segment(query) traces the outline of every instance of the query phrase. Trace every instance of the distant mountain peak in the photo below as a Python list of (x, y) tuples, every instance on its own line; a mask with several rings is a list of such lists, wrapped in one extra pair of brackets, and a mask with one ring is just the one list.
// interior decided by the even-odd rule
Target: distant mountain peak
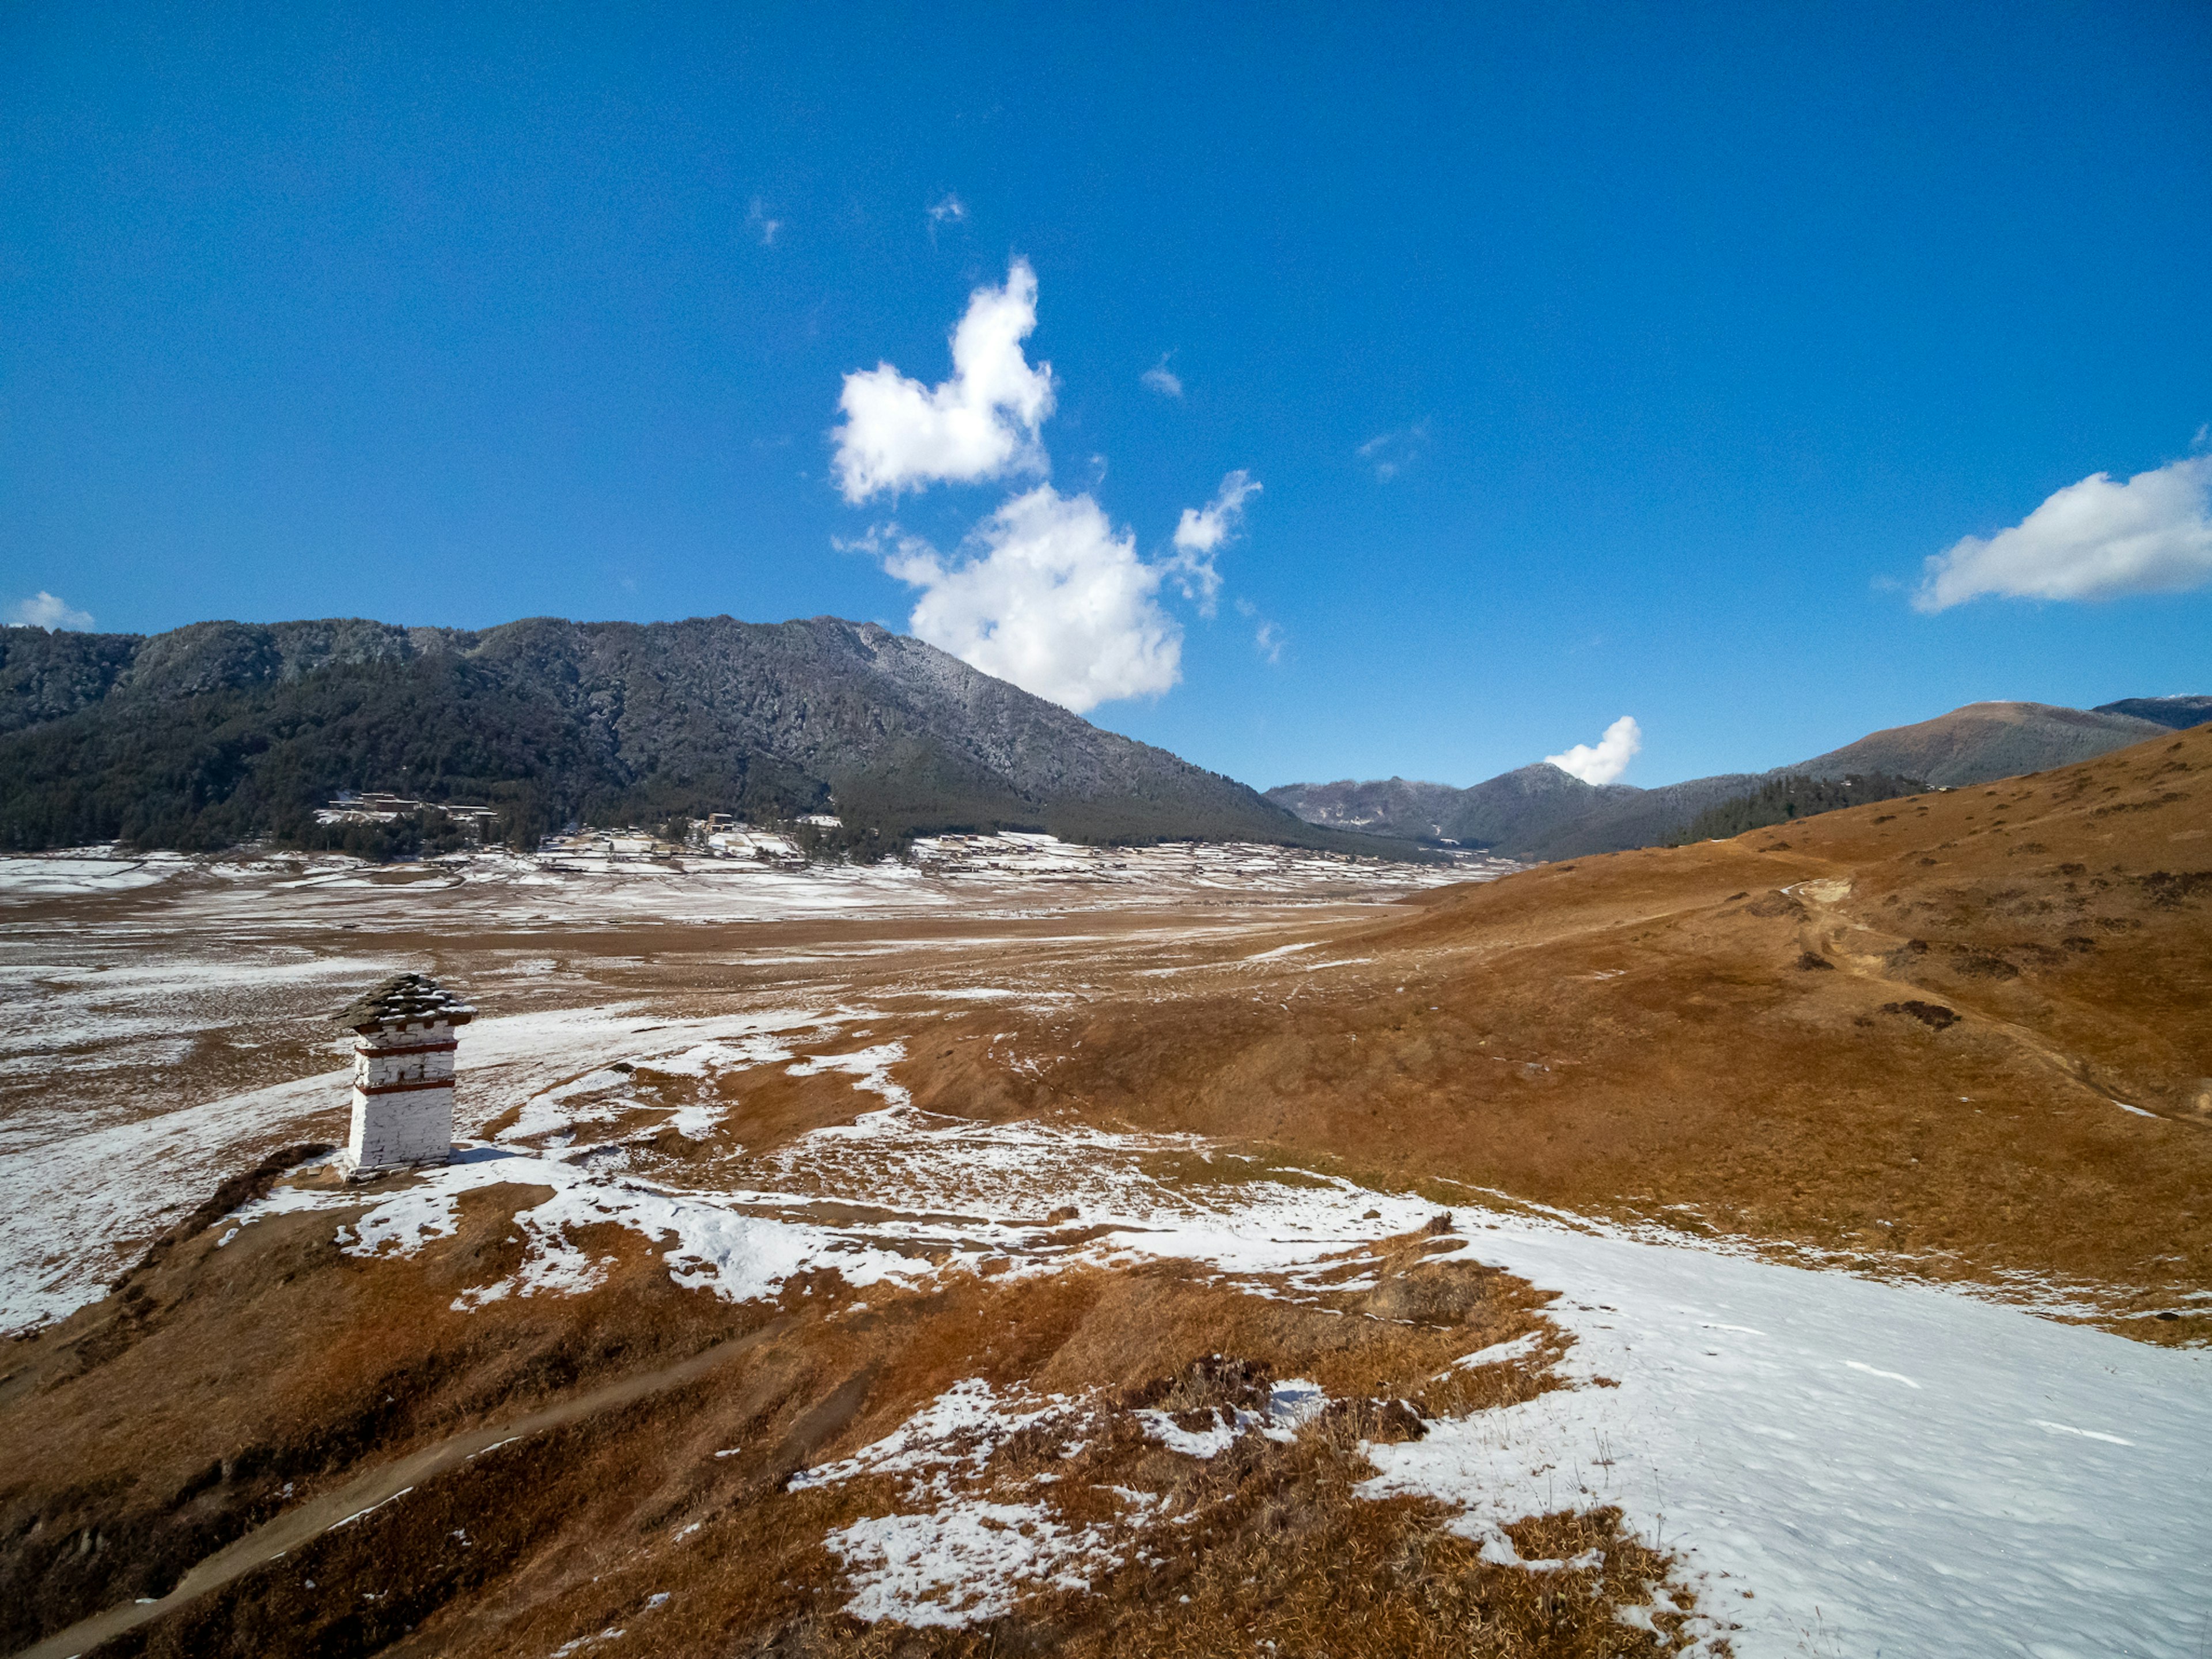
[(1709, 810), (1755, 792), (1769, 779), (1787, 775), (1827, 780), (1880, 776), (1925, 780), (1932, 787), (1955, 787), (2086, 760), (2168, 729), (2212, 720), (2212, 696), (2128, 700), (2088, 711), (2022, 701), (1993, 700), (1965, 705), (1925, 722), (1876, 732), (1833, 751), (1765, 774), (1723, 775), (1647, 789), (1620, 784), (1592, 786), (1546, 761), (1522, 766), (1466, 788), (1429, 783), (1340, 781), (1326, 785), (1290, 784), (1268, 790), (1266, 797), (1316, 823), (1480, 846), (1516, 859), (1556, 859), (1657, 844)]
[(2133, 698), (2097, 706), (2093, 713), (2120, 715), (2143, 720), (2170, 729), (2186, 729), (2212, 720), (2212, 696), (2180, 695), (2154, 697)]

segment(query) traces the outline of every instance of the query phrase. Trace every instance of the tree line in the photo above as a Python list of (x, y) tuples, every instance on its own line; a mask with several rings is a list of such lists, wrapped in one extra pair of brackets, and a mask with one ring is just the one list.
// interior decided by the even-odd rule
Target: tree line
[(1929, 786), (1921, 781), (1876, 772), (1838, 778), (1824, 778), (1791, 775), (1771, 779), (1753, 793), (1725, 800), (1705, 810), (1665, 843), (1670, 847), (1711, 840), (1723, 839), (1843, 808), (1927, 793)]

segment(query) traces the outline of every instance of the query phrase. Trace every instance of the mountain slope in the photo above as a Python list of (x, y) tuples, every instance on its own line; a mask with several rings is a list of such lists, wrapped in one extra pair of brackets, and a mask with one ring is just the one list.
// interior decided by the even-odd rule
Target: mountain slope
[(2103, 714), (2117, 714), (2149, 720), (2170, 729), (2183, 730), (2212, 720), (2212, 696), (2172, 696), (2160, 697), (2125, 699), (2096, 707), (2089, 712)]
[(1883, 772), (1921, 779), (1936, 787), (1962, 787), (2078, 763), (2153, 738), (2170, 727), (2125, 714), (2086, 711), (2030, 702), (1995, 702), (1970, 704), (1925, 722), (1875, 732), (1851, 744), (1784, 769), (1806, 775), (1830, 777), (1856, 772)]
[(1552, 859), (1617, 850), (1656, 842), (1710, 805), (1758, 787), (1753, 775), (1726, 775), (1645, 790), (1621, 785), (1592, 786), (1544, 762), (1498, 775), (1468, 788), (1404, 781), (1281, 786), (1267, 792), (1267, 799), (1318, 823), (1420, 840), (1447, 840), (1490, 848), (1521, 859)]
[(1586, 784), (1547, 763), (1518, 769), (1466, 788), (1407, 781), (1279, 785), (1266, 798), (1316, 823), (1419, 839), (1449, 839), (1525, 860), (1560, 860), (1655, 845), (1683, 830), (1702, 811), (1751, 794), (1769, 780), (1790, 776), (1829, 779), (1886, 775), (1953, 789), (2080, 762), (2212, 717), (2212, 697), (2136, 699), (2087, 711), (2026, 702), (1978, 702), (1915, 726), (1879, 731), (1839, 749), (1765, 774), (1718, 775), (1650, 789)]
[(20, 848), (123, 837), (145, 845), (215, 846), (262, 830), (299, 833), (313, 809), (339, 788), (392, 790), (434, 800), (488, 801), (507, 809), (509, 833), (526, 839), (571, 817), (617, 821), (724, 810), (775, 816), (835, 809), (854, 828), (887, 837), (957, 826), (1034, 827), (1080, 840), (1237, 839), (1385, 849), (1310, 826), (1239, 783), (1107, 731), (915, 640), (834, 618), (756, 625), (720, 617), (647, 625), (529, 619), (475, 633), (341, 619), (258, 626), (208, 622), (149, 638), (0, 630), (0, 842)]
[[(1502, 1190), (1576, 1211), (1661, 1218), (1692, 1231), (1791, 1237), (1819, 1251), (1904, 1253), (1920, 1273), (2027, 1272), (2078, 1285), (2142, 1285), (2130, 1334), (2203, 1340), (2212, 1318), (2194, 1311), (2212, 1266), (2212, 1216), (2197, 1200), (2212, 1175), (2212, 848), (2199, 836), (2212, 769), (2212, 727), (2199, 727), (2010, 783), (1857, 806), (1797, 821), (1783, 848), (1764, 830), (1729, 841), (1629, 852), (1455, 887), (1320, 939), (1346, 966), (1333, 998), (1285, 1010), (1241, 981), (1175, 1004), (1098, 999), (1072, 1027), (1048, 1084), (1007, 1085), (1018, 1103), (1049, 1090), (1106, 1116), (1182, 1133), (1261, 1133), (1301, 1152)], [(924, 1107), (986, 1099), (976, 1058), (960, 1074), (915, 1088)], [(2148, 1309), (2192, 1310), (2154, 1324)]]

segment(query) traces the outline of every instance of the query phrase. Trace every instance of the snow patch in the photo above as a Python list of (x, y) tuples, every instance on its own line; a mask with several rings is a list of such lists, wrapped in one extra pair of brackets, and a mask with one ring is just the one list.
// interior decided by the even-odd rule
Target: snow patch
[(866, 1518), (828, 1534), (824, 1543), (845, 1567), (855, 1591), (844, 1610), (862, 1620), (894, 1622), (915, 1627), (959, 1627), (1004, 1614), (1026, 1593), (1045, 1587), (1084, 1590), (1098, 1571), (1118, 1565), (1103, 1528), (1093, 1525), (1076, 1532), (1055, 1519), (1043, 1505), (972, 1502), (925, 1514)]
[[(1637, 1534), (1677, 1554), (1707, 1607), (1741, 1627), (1726, 1634), (1741, 1659), (1817, 1651), (1983, 1655), (2129, 1653), (2186, 1659), (2202, 1637), (2203, 1599), (2187, 1589), (2212, 1556), (2212, 1514), (2199, 1498), (2212, 1474), (2212, 1355), (2148, 1346), (1927, 1285), (1885, 1283), (1501, 1213), (1461, 1252), (1563, 1293), (1546, 1311), (1576, 1339), (1558, 1370), (1571, 1385), (1515, 1406), (1431, 1423), (1422, 1441), (1364, 1448), (1379, 1472), (1363, 1492), (1427, 1495), (1462, 1510), (1456, 1528), (1499, 1560), (1511, 1547), (1502, 1528), (1528, 1514), (1615, 1504)], [(2136, 1443), (2096, 1428), (2124, 1424)]]
[(1066, 1418), (1079, 1404), (1059, 1394), (1035, 1401), (1025, 1390), (1012, 1390), (1002, 1401), (986, 1379), (975, 1378), (957, 1382), (889, 1435), (842, 1461), (793, 1475), (787, 1484), (790, 1490), (837, 1484), (863, 1474), (932, 1474), (931, 1485), (944, 1491), (947, 1473), (978, 1474), (1000, 1443), (1019, 1430)]

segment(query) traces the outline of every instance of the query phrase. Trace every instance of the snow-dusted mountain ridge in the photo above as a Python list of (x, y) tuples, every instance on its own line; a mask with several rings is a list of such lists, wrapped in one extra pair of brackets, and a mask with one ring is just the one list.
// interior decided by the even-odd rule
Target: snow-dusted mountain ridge
[(122, 838), (152, 846), (206, 846), (296, 825), (337, 789), (390, 790), (430, 800), (501, 805), (519, 837), (577, 817), (639, 820), (722, 811), (773, 816), (835, 811), (855, 828), (890, 837), (945, 829), (1031, 828), (1082, 840), (1212, 839), (1349, 846), (1235, 781), (1091, 723), (915, 639), (833, 617), (757, 625), (724, 617), (651, 624), (527, 619), (480, 631), (407, 627), (351, 618), (258, 625), (209, 621), (150, 637), (0, 629), (0, 845), (20, 849)]

